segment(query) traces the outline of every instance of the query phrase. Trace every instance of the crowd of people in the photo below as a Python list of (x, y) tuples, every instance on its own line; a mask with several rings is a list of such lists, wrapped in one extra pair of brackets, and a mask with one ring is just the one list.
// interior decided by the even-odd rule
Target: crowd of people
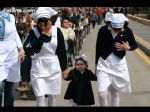
[[(95, 8), (83, 7), (68, 7), (60, 9), (57, 11), (50, 7), (40, 7), (34, 12), (20, 12), (16, 17), (12, 14), (5, 12), (3, 7), (0, 11), (0, 18), (5, 21), (0, 20), (2, 28), (0, 31), (1, 35), (0, 46), (0, 54), (2, 58), (0, 61), (0, 70), (1, 74), (0, 81), (0, 105), (2, 106), (3, 89), (4, 91), (4, 106), (14, 106), (14, 94), (13, 92), (16, 81), (18, 84), (15, 90), (21, 92), (31, 91), (32, 86), (36, 100), (36, 106), (46, 106), (45, 101), (45, 96), (48, 95), (48, 106), (56, 106), (56, 96), (61, 94), (61, 79), (63, 79), (70, 82), (63, 99), (69, 100), (69, 103), (73, 106), (90, 106), (95, 104), (94, 95), (91, 84), (91, 81), (98, 81), (98, 91), (99, 101), (101, 106), (108, 106), (107, 95), (109, 89), (111, 93), (111, 106), (119, 106), (119, 92), (131, 92), (130, 78), (129, 77), (128, 69), (125, 57), (125, 51), (131, 51), (136, 49), (137, 47), (132, 30), (128, 26), (129, 21), (126, 16), (127, 12), (124, 8), (108, 8), (108, 9), (100, 7)], [(95, 24), (98, 24), (100, 28), (97, 35), (95, 62), (95, 72), (93, 72), (88, 67), (88, 59), (86, 55), (80, 54), (84, 41), (89, 33), (91, 28), (95, 29)], [(68, 67), (74, 67), (69, 72), (68, 71)], [(104, 20), (105, 25), (102, 24)]]

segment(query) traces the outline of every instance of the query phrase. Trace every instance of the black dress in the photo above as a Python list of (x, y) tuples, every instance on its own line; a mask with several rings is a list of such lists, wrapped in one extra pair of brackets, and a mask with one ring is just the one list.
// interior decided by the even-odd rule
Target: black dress
[(91, 80), (96, 81), (97, 79), (96, 75), (94, 74), (93, 73), (93, 72), (87, 69), (82, 73), (84, 74), (81, 74), (78, 70), (74, 69), (70, 71), (69, 74), (68, 78), (66, 79), (67, 81), (71, 80), (66, 91), (65, 96), (64, 94), (64, 99), (68, 100), (72, 99), (77, 105), (91, 105), (95, 104), (93, 92), (91, 84)]

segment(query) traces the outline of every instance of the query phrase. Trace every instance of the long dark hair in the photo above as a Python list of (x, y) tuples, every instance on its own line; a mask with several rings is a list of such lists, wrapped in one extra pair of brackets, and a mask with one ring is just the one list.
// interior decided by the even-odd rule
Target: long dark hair
[(43, 17), (44, 18), (39, 18), (37, 22), (37, 23), (42, 22), (44, 22), (44, 25), (46, 25), (48, 21), (49, 20), (51, 19), (47, 18)]
[(59, 16), (59, 15), (56, 14), (56, 15), (51, 16), (50, 20), (52, 23), (52, 25), (54, 25), (56, 21)]

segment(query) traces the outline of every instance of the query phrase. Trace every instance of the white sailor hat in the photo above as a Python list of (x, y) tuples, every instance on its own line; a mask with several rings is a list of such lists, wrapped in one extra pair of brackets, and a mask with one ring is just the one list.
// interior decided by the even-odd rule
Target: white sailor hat
[(38, 19), (41, 18), (46, 17), (44, 18), (49, 18), (54, 15), (58, 14), (57, 13), (55, 10), (50, 7), (38, 7), (37, 11), (36, 12), (31, 14), (31, 17), (37, 22)]
[(111, 26), (114, 28), (123, 28), (125, 21), (129, 22), (127, 21), (129, 21), (127, 17), (123, 16), (125, 15), (121, 13), (113, 13), (109, 19), (110, 21)]

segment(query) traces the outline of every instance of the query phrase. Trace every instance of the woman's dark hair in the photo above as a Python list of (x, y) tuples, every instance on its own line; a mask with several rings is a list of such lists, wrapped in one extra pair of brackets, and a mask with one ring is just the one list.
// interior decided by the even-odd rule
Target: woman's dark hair
[(110, 25), (110, 21), (105, 21), (106, 26), (107, 25)]
[(56, 15), (51, 16), (50, 20), (52, 23), (52, 25), (54, 25), (58, 17), (57, 13)]
[(37, 23), (42, 22), (44, 22), (44, 25), (46, 25), (48, 21), (49, 20), (51, 19), (47, 18), (43, 17), (44, 18), (39, 18), (37, 22)]
[(130, 22), (125, 21), (124, 28), (127, 28), (129, 23)]

